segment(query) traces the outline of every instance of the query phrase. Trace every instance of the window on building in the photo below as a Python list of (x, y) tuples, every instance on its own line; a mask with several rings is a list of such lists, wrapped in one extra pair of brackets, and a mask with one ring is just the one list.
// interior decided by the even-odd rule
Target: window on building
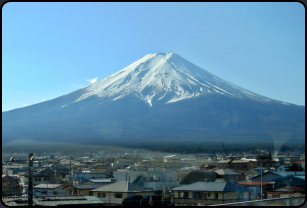
[(274, 194), (273, 193), (272, 198), (280, 198), (280, 195), (278, 194)]
[(247, 167), (245, 164), (244, 167)]
[(106, 197), (106, 193), (98, 193), (98, 197)]
[(215, 199), (218, 199), (218, 193), (215, 193)]
[(38, 181), (41, 181), (41, 178), (38, 178)]
[(69, 195), (72, 195), (72, 190), (69, 190)]
[(211, 193), (208, 193), (208, 199), (211, 195)]
[(189, 198), (189, 193), (188, 192), (184, 192), (183, 197), (185, 198)]
[(200, 199), (200, 193), (198, 192), (193, 192), (193, 197), (192, 195), (193, 199)]
[(122, 198), (123, 196), (123, 194), (114, 194), (114, 197), (117, 198)]

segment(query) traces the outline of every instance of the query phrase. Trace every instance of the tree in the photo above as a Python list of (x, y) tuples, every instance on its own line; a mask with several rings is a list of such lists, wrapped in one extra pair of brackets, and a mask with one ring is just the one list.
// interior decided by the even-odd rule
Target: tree
[(166, 197), (162, 197), (161, 204), (161, 206), (169, 206), (171, 204), (171, 200), (170, 196), (164, 196)]
[(133, 202), (132, 198), (128, 197), (127, 197), (123, 199), (122, 204), (124, 206), (133, 206)]
[(140, 195), (136, 195), (132, 197), (128, 197), (124, 198), (123, 202), (122, 200), (122, 205), (125, 206), (140, 206), (140, 202), (143, 198), (144, 197)]

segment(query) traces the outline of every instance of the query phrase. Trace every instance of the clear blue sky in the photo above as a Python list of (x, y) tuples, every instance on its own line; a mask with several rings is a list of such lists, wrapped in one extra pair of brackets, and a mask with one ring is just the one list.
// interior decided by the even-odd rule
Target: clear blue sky
[(253, 92), (275, 99), (300, 105), (305, 105), (305, 10), (303, 5), (298, 3), (180, 3), (29, 3), (11, 2), (4, 5), (2, 11), (2, 111), (18, 108), (56, 98), (88, 85), (92, 82), (106, 77), (118, 71), (149, 53), (164, 52), (173, 52), (204, 69), (222, 78)]

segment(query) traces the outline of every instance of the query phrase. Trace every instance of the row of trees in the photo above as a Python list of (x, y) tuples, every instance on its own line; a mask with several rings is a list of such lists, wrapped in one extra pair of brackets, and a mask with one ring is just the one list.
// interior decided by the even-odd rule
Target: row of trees
[[(145, 142), (143, 141), (120, 144), (112, 146), (96, 145), (83, 145), (73, 144), (57, 143), (30, 145), (2, 145), (2, 152), (10, 153), (19, 152), (17, 153), (26, 152), (24, 153), (33, 152), (40, 154), (51, 152), (58, 152), (64, 155), (79, 155), (90, 154), (97, 151), (104, 149), (116, 148), (145, 149), (153, 151), (168, 152), (172, 153), (187, 154), (191, 153), (195, 154), (206, 153), (223, 153), (223, 145), (219, 142), (210, 143), (198, 142), (184, 142), (180, 141), (176, 142)], [(252, 151), (256, 149), (266, 149), (272, 152), (274, 151), (274, 145), (271, 143), (263, 143), (259, 144), (255, 143), (251, 144), (245, 143), (225, 143), (225, 146), (228, 152), (237, 153), (249, 151)], [(305, 145), (292, 143), (286, 143), (280, 148), (279, 152), (305, 152)]]

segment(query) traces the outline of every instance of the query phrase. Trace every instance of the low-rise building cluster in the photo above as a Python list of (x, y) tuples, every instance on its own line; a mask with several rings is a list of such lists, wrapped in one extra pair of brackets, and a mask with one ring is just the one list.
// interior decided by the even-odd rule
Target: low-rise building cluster
[[(255, 200), (279, 198), (305, 195), (305, 155), (301, 154), (271, 156), (268, 152), (259, 149), (257, 154), (246, 153), (236, 154), (202, 154), (186, 155), (159, 153), (135, 153), (124, 153), (99, 151), (90, 155), (74, 156), (61, 155), (57, 153), (46, 155), (34, 155), (33, 170), (33, 204), (41, 206), (76, 205), (131, 205), (135, 203), (142, 205), (206, 205), (241, 202)], [(8, 206), (18, 206), (27, 205), (29, 177), (28, 154), (2, 154), (2, 202)]]

